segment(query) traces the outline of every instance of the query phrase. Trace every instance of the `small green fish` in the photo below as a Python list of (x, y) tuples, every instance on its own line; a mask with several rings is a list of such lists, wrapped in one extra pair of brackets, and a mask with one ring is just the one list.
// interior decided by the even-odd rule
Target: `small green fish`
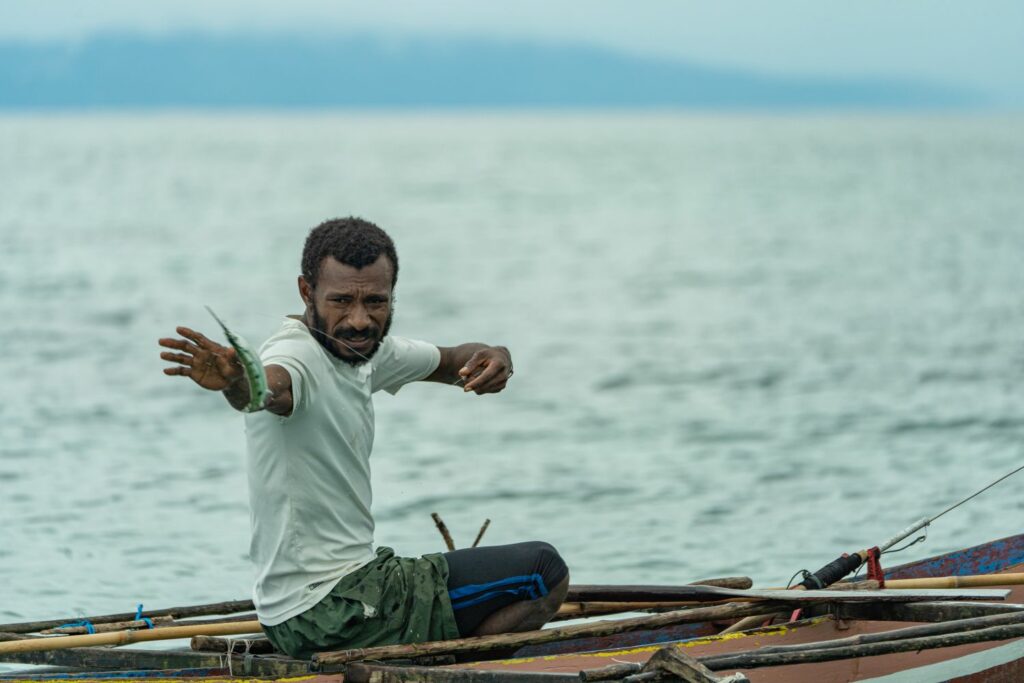
[(271, 394), (263, 365), (256, 353), (252, 351), (244, 339), (230, 330), (222, 320), (214, 313), (210, 307), (205, 307), (220, 326), (232, 347), (236, 350), (237, 356), (245, 372), (250, 392), (250, 402), (243, 408), (243, 412), (255, 412), (263, 409)]

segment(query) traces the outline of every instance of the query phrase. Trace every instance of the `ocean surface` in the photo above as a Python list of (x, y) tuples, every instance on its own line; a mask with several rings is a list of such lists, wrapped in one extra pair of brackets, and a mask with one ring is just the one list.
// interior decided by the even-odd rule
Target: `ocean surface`
[[(917, 518), (934, 513), (1024, 462), (1024, 117), (883, 115), (489, 114), (181, 114), (3, 115), (0, 126), (0, 623), (245, 598), (252, 580), (242, 418), (217, 395), (163, 374), (156, 341), (184, 323), (220, 339), (205, 304), (256, 345), (300, 306), (296, 283), (303, 238), (321, 219), (352, 214), (375, 221), (394, 235), (401, 261), (395, 333), (450, 346), (467, 340), (506, 344), (517, 372), (503, 395), (479, 397), (423, 383), (378, 398), (373, 470), (378, 543), (414, 555), (444, 548), (429, 513), (441, 513), (459, 546), (469, 545), (485, 517), (492, 520), (485, 544), (544, 538), (561, 549), (577, 582), (677, 583), (743, 573), (762, 585), (785, 583), (799, 568), (815, 569), (841, 553), (880, 543)], [(1024, 531), (1024, 472), (936, 522), (925, 542), (886, 560), (894, 564)]]

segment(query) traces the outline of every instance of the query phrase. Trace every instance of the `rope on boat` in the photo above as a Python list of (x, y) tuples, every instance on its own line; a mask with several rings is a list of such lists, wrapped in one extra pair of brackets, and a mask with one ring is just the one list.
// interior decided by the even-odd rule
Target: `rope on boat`
[(255, 639), (241, 638), (234, 638), (228, 637), (226, 650), (224, 655), (221, 655), (221, 668), (227, 668), (229, 677), (234, 677), (233, 664), (233, 657), (236, 643), (244, 643), (244, 650), (240, 653), (243, 658), (243, 675), (250, 675), (252, 672), (252, 664), (254, 655), (250, 652)]
[(147, 628), (151, 629), (155, 628), (153, 620), (150, 618), (143, 616), (143, 603), (138, 603), (134, 621), (142, 621), (147, 624)]
[(80, 627), (84, 627), (88, 634), (93, 634), (96, 632), (93, 624), (87, 619), (82, 619), (82, 620), (65, 623), (54, 628), (58, 629)]
[[(95, 634), (96, 630), (93, 623), (88, 619), (83, 619), (61, 624), (55, 627), (55, 630), (67, 628), (85, 627), (87, 634)], [(138, 603), (133, 621), (140, 621), (145, 623), (149, 629), (155, 628), (154, 621), (150, 618), (143, 616), (143, 603)]]

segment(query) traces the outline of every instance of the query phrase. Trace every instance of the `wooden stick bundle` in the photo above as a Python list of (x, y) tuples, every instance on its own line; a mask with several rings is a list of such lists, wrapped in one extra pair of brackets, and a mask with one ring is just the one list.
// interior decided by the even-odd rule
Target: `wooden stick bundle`
[(150, 630), (131, 630), (85, 635), (61, 636), (17, 640), (0, 643), (0, 654), (65, 649), (86, 646), (109, 645), (118, 646), (141, 642), (182, 638), (198, 635), (237, 635), (262, 633), (262, 628), (258, 621), (205, 625), (183, 626), (173, 626)]
[(747, 616), (760, 613), (772, 613), (779, 610), (782, 605), (773, 602), (744, 604), (729, 604), (615, 621), (602, 621), (537, 631), (474, 637), (424, 643), (396, 645), (318, 653), (312, 658), (321, 668), (342, 665), (348, 662), (369, 659), (381, 660), (443, 654), (454, 654), (468, 652), (479, 652), (568, 640), (581, 637), (594, 637), (686, 623), (694, 623)]
[[(254, 603), (250, 600), (238, 600), (200, 605), (184, 606), (144, 611), (140, 616), (151, 618), (169, 616), (176, 618), (231, 614), (239, 612), (250, 611), (254, 609)], [(47, 629), (54, 628), (70, 622), (86, 620), (93, 624), (135, 620), (136, 612), (128, 612), (87, 617), (73, 617), (30, 622), (24, 622), (0, 625), (0, 632), (9, 633), (32, 633)]]
[(932, 649), (975, 643), (1014, 639), (1024, 637), (1024, 622), (967, 631), (913, 638), (904, 638), (832, 647), (823, 647), (785, 652), (765, 653), (756, 650), (700, 659), (711, 670), (755, 668), (788, 664), (810, 663)]
[[(895, 579), (886, 581), (886, 589), (953, 589), (963, 587), (975, 587), (1024, 585), (1024, 573), (999, 573), (976, 575), (916, 578), (912, 579)], [(831, 585), (828, 590), (879, 589), (878, 581), (864, 581), (862, 582), (841, 582)], [(762, 622), (758, 618), (748, 617), (726, 628), (722, 633), (727, 634), (759, 627)], [(769, 615), (768, 619), (781, 618), (783, 614)], [(804, 590), (801, 588), (793, 590)]]
[[(762, 647), (753, 652), (764, 655), (790, 653), (835, 648), (842, 648), (850, 646), (957, 634), (1003, 626), (1024, 624), (1024, 613), (1011, 613), (914, 626), (875, 633), (867, 633), (840, 639), (800, 644)], [(704, 662), (714, 662), (716, 658), (726, 659), (743, 653), (726, 654), (702, 658)]]
[[(100, 633), (130, 629), (142, 629), (151, 627), (146, 621), (140, 620), (125, 621), (93, 625), (93, 633)], [(88, 626), (64, 626), (45, 630), (38, 632), (44, 635), (69, 635), (86, 634), (90, 632)], [(152, 618), (153, 628), (175, 624), (173, 617), (165, 616)]]
[[(1024, 614), (1014, 613), (910, 627), (877, 633), (868, 633), (842, 639), (790, 645), (764, 647), (753, 650), (701, 657), (696, 660), (712, 671), (717, 671), (819, 662), (954, 646), (958, 645), (1014, 638), (1024, 636)], [(584, 681), (608, 680), (608, 676), (616, 671), (608, 667), (580, 672), (580, 678)], [(628, 676), (623, 680), (633, 683), (658, 680), (660, 676), (645, 673)], [(664, 649), (684, 649), (686, 646), (672, 645)]]

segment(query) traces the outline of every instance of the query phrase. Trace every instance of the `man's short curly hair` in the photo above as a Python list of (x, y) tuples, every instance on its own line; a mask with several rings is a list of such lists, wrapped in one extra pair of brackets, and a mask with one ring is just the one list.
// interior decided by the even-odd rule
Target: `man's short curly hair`
[(392, 267), (392, 289), (397, 281), (399, 263), (396, 250), (393, 242), (386, 232), (373, 223), (357, 217), (350, 217), (327, 220), (310, 231), (305, 243), (302, 256), (302, 275), (312, 288), (316, 287), (321, 265), (324, 258), (331, 256), (341, 263), (359, 269), (371, 265), (383, 254), (390, 260)]

